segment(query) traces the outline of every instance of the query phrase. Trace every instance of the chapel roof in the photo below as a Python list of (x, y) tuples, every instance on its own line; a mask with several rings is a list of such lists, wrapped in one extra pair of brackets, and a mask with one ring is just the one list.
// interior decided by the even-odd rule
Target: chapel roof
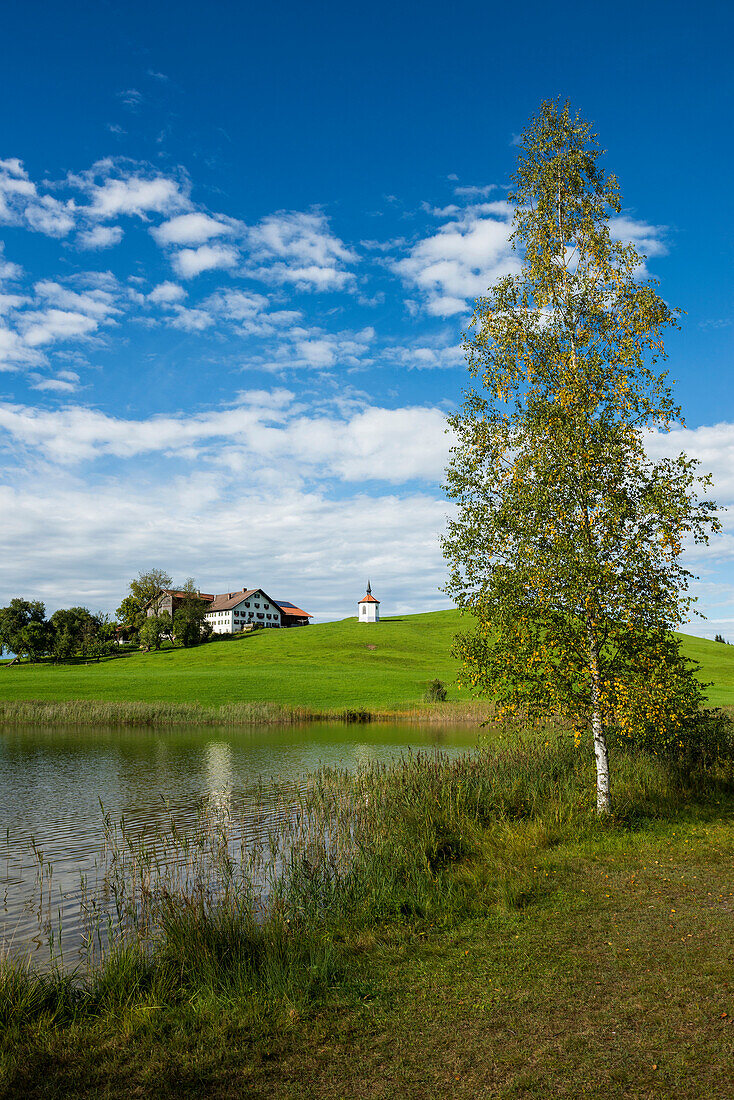
[(366, 603), (370, 603), (379, 604), (380, 601), (374, 598), (371, 593), (371, 583), (368, 578), (367, 586), (367, 590), (366, 595), (357, 603), (361, 604)]

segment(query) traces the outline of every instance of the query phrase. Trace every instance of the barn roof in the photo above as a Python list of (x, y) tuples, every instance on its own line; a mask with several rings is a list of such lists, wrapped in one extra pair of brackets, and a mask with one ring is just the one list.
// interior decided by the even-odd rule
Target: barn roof
[[(164, 594), (171, 597), (181, 599), (188, 597), (190, 593), (178, 590), (163, 590)], [(201, 600), (209, 602), (213, 601), (215, 598), (214, 594), (206, 594), (208, 593), (197, 592), (195, 597)]]
[(256, 593), (260, 593), (274, 604), (276, 603), (261, 589), (257, 589), (243, 590), (216, 595), (210, 606), (209, 611), (219, 611), (232, 609), (237, 606), (244, 600), (252, 596)]
[(300, 617), (313, 617), (312, 613), (308, 613), (299, 607), (287, 601), (274, 601), (284, 614)]

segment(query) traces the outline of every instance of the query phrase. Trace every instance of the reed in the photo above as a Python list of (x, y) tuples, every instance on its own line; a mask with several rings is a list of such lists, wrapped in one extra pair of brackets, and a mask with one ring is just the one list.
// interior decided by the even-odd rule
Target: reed
[(217, 707), (191, 703), (124, 701), (113, 702), (89, 700), (48, 701), (44, 700), (0, 701), (0, 728), (33, 725), (37, 727), (92, 726), (111, 728), (151, 728), (193, 726), (237, 727), (251, 725), (290, 725), (312, 721), (337, 721), (350, 723), (403, 720), (413, 722), (449, 725), (480, 722), (492, 717), (492, 710), (484, 703), (443, 703), (405, 707), (367, 709), (363, 707), (318, 708), (266, 702), (227, 703)]

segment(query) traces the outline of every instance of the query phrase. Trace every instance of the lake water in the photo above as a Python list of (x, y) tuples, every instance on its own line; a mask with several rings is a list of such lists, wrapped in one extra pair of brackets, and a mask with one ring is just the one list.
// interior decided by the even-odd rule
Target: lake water
[(262, 828), (270, 792), (304, 784), (308, 775), (323, 764), (353, 770), (394, 759), (412, 750), (460, 752), (477, 745), (479, 730), (468, 727), (435, 727), (404, 723), (341, 724), (332, 722), (283, 727), (252, 727), (234, 730), (196, 730), (12, 729), (0, 733), (0, 944), (14, 956), (31, 955), (38, 964), (49, 959), (49, 933), (53, 930), (56, 952), (60, 945), (66, 965), (78, 963), (83, 934), (81, 876), (93, 883), (99, 867), (104, 838), (104, 814), (116, 822), (123, 818), (132, 835), (166, 828), (171, 815), (183, 831), (194, 828), (202, 807), (227, 804), (253, 833)]

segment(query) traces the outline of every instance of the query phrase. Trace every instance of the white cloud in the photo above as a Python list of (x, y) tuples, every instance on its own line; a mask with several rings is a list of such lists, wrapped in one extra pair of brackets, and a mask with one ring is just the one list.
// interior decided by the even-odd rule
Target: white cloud
[(290, 338), (295, 327), (300, 325), (304, 314), (299, 310), (269, 310), (269, 299), (261, 294), (232, 288), (218, 291), (206, 298), (201, 305), (220, 321), (233, 327), (238, 334), (246, 336)]
[[(441, 475), (447, 444), (441, 412), (421, 407), (392, 410), (366, 406), (346, 416), (307, 415), (287, 390), (242, 393), (236, 406), (185, 416), (126, 420), (78, 405), (52, 410), (0, 404), (0, 432), (12, 438), (14, 454), (22, 449), (25, 472), (4, 470), (5, 485), (0, 484), (0, 507), (7, 520), (0, 529), (0, 585), (8, 596), (27, 591), (49, 602), (117, 606), (131, 575), (151, 562), (160, 562), (179, 576), (192, 575), (211, 591), (254, 579), (277, 597), (294, 599), (322, 618), (352, 614), (367, 575), (371, 575), (386, 612), (424, 610), (447, 605), (437, 589), (444, 575), (437, 537), (447, 504), (429, 488), (418, 490), (404, 483), (417, 479), (432, 482)], [(92, 481), (90, 459), (114, 457), (114, 473)], [(84, 462), (84, 484), (69, 472), (77, 462)], [(363, 483), (383, 484), (383, 492), (365, 493)], [(334, 479), (344, 486), (334, 499), (328, 489)], [(154, 454), (161, 458), (142, 467), (136, 459)], [(42, 457), (41, 473), (34, 474), (33, 451)], [(180, 475), (181, 463), (191, 462), (189, 474)], [(172, 470), (165, 466), (165, 456), (177, 458)]]
[(502, 275), (517, 271), (520, 266), (507, 241), (510, 230), (510, 208), (502, 201), (468, 208), (462, 216), (441, 226), (437, 233), (416, 243), (406, 257), (393, 263), (392, 268), (407, 284), (422, 293), (426, 310), (434, 316), (448, 316), (466, 311), (468, 302), (484, 294), (492, 282)]
[(232, 322), (250, 322), (264, 313), (269, 303), (268, 298), (260, 294), (233, 289), (217, 292), (207, 300), (207, 305)]
[[(83, 406), (72, 406), (55, 412), (23, 406), (6, 404), (0, 406), (0, 430), (4, 430), (19, 442), (41, 451), (54, 461), (71, 462), (107, 455), (129, 457), (156, 452), (180, 451), (194, 444), (231, 436), (239, 437), (247, 426), (275, 416), (278, 408), (272, 401), (253, 404), (245, 398), (241, 405), (221, 411), (196, 414), (187, 417), (159, 416), (137, 421), (121, 419)], [(289, 402), (291, 395), (287, 394), (282, 401)]]
[(437, 207), (425, 202), (421, 204), (421, 208), (424, 212), (429, 214), (434, 217), (441, 218), (446, 218), (455, 217), (461, 214), (463, 207), (453, 203), (442, 207)]
[(445, 416), (440, 410), (422, 407), (391, 409), (368, 407), (345, 421), (328, 418), (301, 417), (290, 423), (279, 441), (297, 461), (327, 476), (336, 477), (345, 482), (381, 481), (400, 485), (413, 479), (433, 481), (439, 480), (445, 468), (448, 451)]
[(32, 229), (52, 237), (66, 237), (75, 225), (75, 205), (70, 199), (66, 204), (49, 195), (38, 198), (36, 202), (27, 204), (24, 211), (26, 223)]
[(161, 174), (152, 169), (120, 159), (107, 158), (95, 163), (90, 170), (79, 175), (70, 175), (67, 181), (69, 185), (77, 187), (88, 195), (90, 203), (81, 210), (89, 217), (105, 221), (124, 216), (132, 216), (144, 219), (154, 213), (168, 216), (190, 206), (188, 181), (180, 174), (178, 178)]
[(62, 341), (89, 339), (102, 325), (113, 323), (116, 316), (121, 312), (113, 292), (103, 288), (117, 285), (106, 273), (91, 273), (86, 279), (88, 286), (79, 292), (52, 280), (40, 280), (34, 287), (36, 308), (18, 313), (16, 317), (17, 333), (10, 333), (6, 330), (4, 339), (0, 341), (0, 360), (4, 351), (7, 363), (37, 365), (42, 361), (35, 350)]
[(179, 285), (169, 281), (166, 281), (153, 288), (147, 297), (149, 301), (155, 304), (161, 304), (165, 305), (182, 301), (186, 296), (186, 291)]
[(274, 263), (268, 267), (258, 269), (257, 274), (266, 281), (277, 283), (292, 283), (297, 289), (305, 291), (309, 290), (325, 292), (348, 289), (353, 283), (353, 274), (334, 267), (322, 267), (315, 265), (300, 266), (294, 264)]
[(5, 371), (18, 369), (22, 367), (39, 366), (43, 364), (44, 358), (42, 354), (27, 344), (18, 332), (0, 323), (0, 370)]
[(22, 276), (23, 270), (20, 265), (7, 260), (4, 255), (4, 242), (0, 241), (0, 283), (18, 279)]
[(40, 195), (36, 184), (31, 181), (21, 161), (17, 157), (0, 161), (0, 221), (15, 225), (23, 225), (35, 231), (54, 237), (65, 237), (74, 228), (76, 207), (73, 201), (62, 202), (51, 195)]
[(24, 168), (23, 163), (19, 158), (8, 158), (6, 159), (0, 159), (0, 172), (6, 173), (8, 176), (23, 180), (28, 180), (28, 175)]
[(295, 348), (299, 362), (309, 367), (320, 368), (332, 367), (336, 361), (336, 342), (323, 337), (296, 341)]
[(150, 230), (159, 245), (194, 245), (203, 244), (216, 237), (234, 233), (234, 225), (228, 220), (213, 217), (200, 211), (179, 215)]
[(54, 392), (67, 395), (73, 393), (78, 387), (79, 376), (74, 372), (59, 372), (58, 376), (54, 378), (44, 378), (38, 375), (33, 376), (32, 389), (43, 392)]
[(118, 97), (124, 105), (133, 110), (137, 110), (143, 102), (143, 96), (141, 92), (133, 87), (122, 91), (118, 93)]
[(176, 182), (161, 176), (150, 179), (135, 177), (106, 180), (104, 184), (94, 191), (90, 214), (103, 219), (109, 219), (122, 215), (143, 216), (151, 212), (162, 213), (176, 208), (184, 203)]
[(456, 186), (454, 189), (454, 195), (464, 198), (477, 198), (481, 197), (485, 198), (493, 191), (497, 189), (497, 184), (488, 184), (477, 186)]
[(122, 240), (123, 230), (118, 226), (108, 226), (98, 225), (79, 233), (77, 242), (81, 248), (89, 250), (101, 250), (116, 245)]
[(645, 438), (646, 452), (654, 458), (676, 455), (682, 451), (691, 457), (697, 458), (701, 464), (700, 472), (713, 474), (714, 486), (711, 494), (721, 505), (734, 505), (734, 423), (721, 422), (713, 425), (705, 425), (694, 429), (678, 427), (668, 433), (648, 433)]
[(214, 321), (211, 315), (204, 310), (192, 308), (187, 308), (175, 303), (172, 307), (174, 311), (169, 322), (172, 326), (191, 333), (201, 332), (212, 326)]
[(55, 309), (48, 309), (43, 311), (30, 311), (23, 314), (21, 320), (23, 337), (26, 345), (31, 349), (47, 344), (87, 336), (97, 330), (98, 322), (96, 318), (74, 311)]
[(376, 336), (374, 328), (370, 325), (356, 332), (327, 333), (318, 328), (304, 328), (297, 325), (283, 330), (281, 342), (275, 350), (271, 359), (262, 365), (274, 370), (295, 369), (317, 369), (326, 370), (332, 367), (361, 368), (371, 364), (370, 347)]
[(16, 158), (10, 158), (5, 160), (0, 160), (0, 220), (12, 224), (20, 220), (20, 212), (30, 199), (34, 198), (36, 194), (35, 185), (30, 181), (21, 161)]
[(356, 262), (359, 257), (331, 232), (326, 216), (319, 212), (281, 212), (264, 218), (258, 225), (248, 229), (247, 237), (251, 253), (251, 272), (266, 280), (276, 283), (290, 283), (303, 290), (336, 290), (348, 288), (354, 280), (353, 274), (344, 265)]
[(85, 486), (69, 475), (23, 479), (23, 484), (0, 486), (0, 508), (6, 519), (0, 531), (0, 587), (3, 603), (19, 593), (45, 599), (48, 611), (75, 603), (115, 611), (136, 571), (159, 563), (181, 578), (192, 574), (206, 591), (225, 591), (233, 585), (259, 584), (278, 599), (291, 599), (315, 614), (317, 620), (356, 614), (356, 605), (369, 575), (385, 615), (437, 609), (449, 603), (437, 590), (446, 575), (437, 540), (446, 508), (443, 501), (427, 493), (389, 494), (379, 497), (356, 493), (335, 501), (319, 491), (289, 485), (252, 487), (221, 472), (215, 475), (193, 474), (153, 485), (137, 477), (121, 483), (118, 479)]
[(393, 410), (367, 406), (347, 417), (308, 416), (300, 413), (289, 390), (277, 390), (268, 394), (258, 391), (242, 394), (236, 406), (184, 416), (156, 416), (143, 420), (127, 420), (79, 405), (53, 411), (20, 405), (0, 404), (0, 430), (10, 436), (15, 442), (45, 455), (51, 461), (66, 464), (107, 456), (129, 458), (156, 453), (193, 455), (241, 473), (273, 469), (279, 460), (285, 464), (278, 476), (291, 465), (294, 477), (335, 478), (346, 481), (378, 480), (399, 484), (415, 479), (437, 480), (445, 467), (448, 444), (445, 434), (445, 415), (439, 410), (420, 406)]
[(612, 237), (617, 240), (632, 244), (644, 255), (648, 258), (667, 254), (668, 249), (663, 238), (667, 230), (667, 226), (654, 226), (626, 215), (610, 218), (609, 226)]
[[(34, 289), (37, 296), (53, 305), (66, 309), (77, 310), (102, 322), (120, 312), (113, 294), (108, 290), (97, 287), (80, 293), (51, 280), (42, 280), (35, 284)], [(102, 280), (102, 285), (107, 285), (106, 280)]]
[(204, 244), (196, 248), (184, 249), (174, 254), (171, 265), (182, 278), (189, 279), (209, 270), (220, 269), (229, 269), (235, 266), (238, 260), (237, 250), (233, 247), (219, 244), (213, 245)]
[(408, 369), (446, 369), (463, 365), (465, 361), (465, 353), (461, 345), (439, 346), (423, 346), (416, 344), (415, 346), (387, 348), (383, 354), (383, 358), (389, 362), (395, 363)]
[(12, 312), (27, 303), (29, 299), (23, 295), (0, 293), (0, 315), (4, 315)]

